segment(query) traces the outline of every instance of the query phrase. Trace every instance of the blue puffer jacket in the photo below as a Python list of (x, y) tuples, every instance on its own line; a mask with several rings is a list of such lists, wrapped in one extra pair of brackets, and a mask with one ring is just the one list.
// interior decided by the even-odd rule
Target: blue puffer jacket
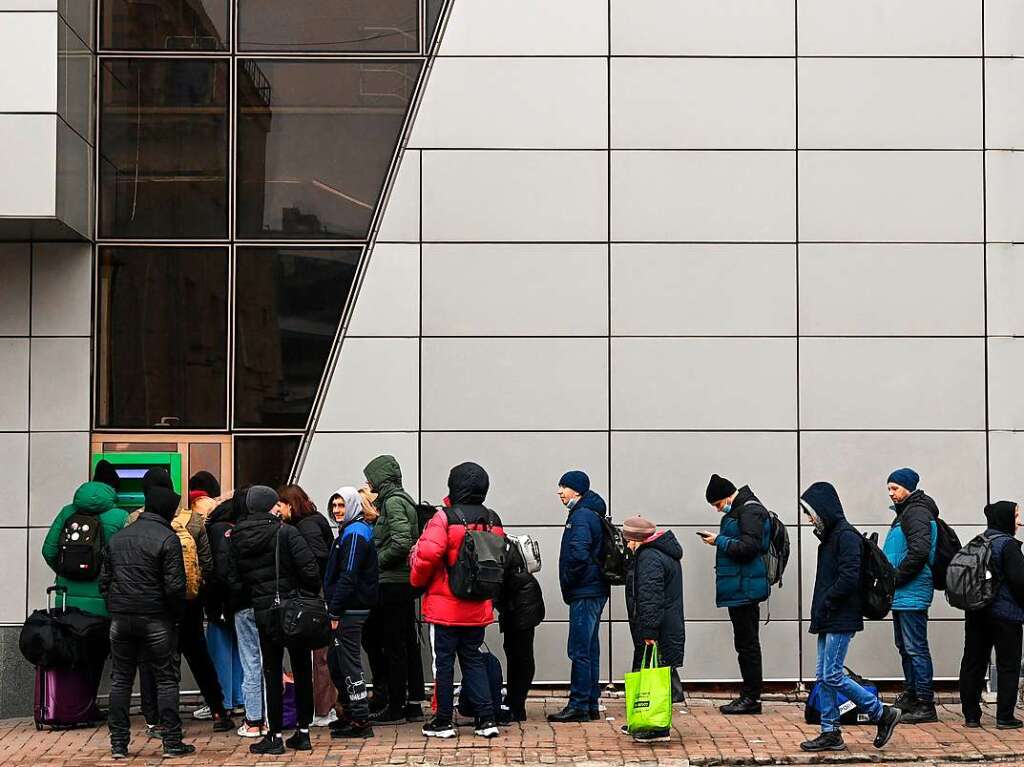
[(605, 501), (596, 493), (589, 491), (578, 499), (569, 513), (561, 540), (559, 563), (559, 578), (563, 599), (567, 604), (583, 598), (604, 597), (609, 596), (609, 587), (602, 574), (600, 564), (604, 549), (603, 533), (601, 519), (606, 513)]
[(770, 531), (766, 509), (753, 494), (749, 487), (745, 486), (738, 491), (729, 513), (723, 515), (716, 543), (716, 603), (718, 607), (735, 607), (759, 603), (768, 598), (770, 590), (764, 556), (768, 549)]
[(916, 491), (902, 503), (895, 506), (896, 515), (882, 547), (886, 557), (896, 570), (897, 584), (892, 609), (896, 611), (926, 611), (931, 605), (934, 592), (934, 582), (931, 567), (934, 561), (938, 537), (938, 526), (936, 521), (938, 510), (931, 498), (920, 491)]

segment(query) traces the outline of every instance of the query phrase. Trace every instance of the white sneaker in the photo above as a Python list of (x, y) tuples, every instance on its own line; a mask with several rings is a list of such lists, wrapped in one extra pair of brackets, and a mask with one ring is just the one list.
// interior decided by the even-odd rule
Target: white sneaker
[(257, 726), (251, 726), (244, 723), (236, 731), (238, 736), (244, 738), (260, 738), (267, 734), (267, 729)]
[(327, 727), (338, 719), (337, 712), (332, 708), (326, 715), (314, 717), (311, 723), (311, 727)]
[(197, 709), (192, 712), (192, 717), (197, 720), (209, 720), (213, 718), (212, 712), (210, 706), (204, 706)]

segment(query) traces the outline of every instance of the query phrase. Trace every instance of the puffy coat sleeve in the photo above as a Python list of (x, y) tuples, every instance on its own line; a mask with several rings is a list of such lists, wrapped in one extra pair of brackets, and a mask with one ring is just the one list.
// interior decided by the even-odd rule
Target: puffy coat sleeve
[(56, 571), (59, 550), (60, 536), (66, 519), (70, 516), (73, 511), (72, 507), (68, 506), (63, 508), (51, 525), (44, 540), (42, 548), (42, 554), (45, 560), (52, 570)]
[(186, 596), (186, 578), (184, 568), (182, 549), (177, 535), (169, 535), (163, 545), (160, 553), (164, 593), (169, 610), (174, 617), (180, 617), (184, 611)]
[(896, 570), (896, 587), (904, 586), (915, 578), (921, 572), (929, 557), (931, 550), (931, 534), (932, 516), (930, 511), (922, 505), (915, 505), (903, 511), (899, 523), (907, 543), (907, 554)]
[(656, 640), (660, 637), (660, 628), (664, 620), (665, 604), (665, 575), (663, 566), (658, 556), (652, 552), (641, 556), (636, 564), (636, 602), (635, 615), (640, 638)]
[(113, 570), (110, 559), (109, 545), (104, 547), (104, 555), (101, 564), (100, 575), (98, 585), (101, 596), (106, 600), (113, 578)]
[(860, 536), (853, 529), (839, 530), (836, 549), (837, 561), (837, 577), (825, 597), (826, 604), (836, 605), (856, 592), (861, 586), (860, 578), (862, 554), (863, 550)]
[(593, 553), (597, 547), (595, 542), (600, 542), (600, 523), (594, 512), (585, 509), (574, 515), (563, 533), (565, 544), (561, 552), (560, 569), (563, 589), (571, 589), (580, 585), (588, 567), (594, 559)]
[(436, 569), (445, 565), (444, 560), (447, 548), (448, 532), (448, 525), (447, 514), (443, 511), (438, 511), (429, 521), (412, 552), (411, 562), (410, 582), (413, 587), (422, 588), (428, 585)]
[(758, 504), (752, 503), (741, 508), (738, 514), (739, 520), (740, 534), (737, 539), (719, 535), (715, 545), (731, 559), (737, 562), (744, 563), (752, 561), (763, 553), (764, 528), (766, 517), (765, 510)]
[(319, 568), (311, 550), (304, 536), (292, 527), (285, 525), (280, 532), (287, 537), (287, 549), (294, 573), (296, 584), (301, 590), (313, 593), (319, 593), (322, 585)]
[(379, 567), (383, 570), (388, 569), (405, 562), (409, 557), (415, 538), (415, 532), (410, 517), (407, 501), (399, 497), (391, 497), (386, 502), (382, 511), (383, 518), (376, 523), (381, 524), (382, 520), (387, 526), (388, 533), (384, 546), (378, 550), (378, 559)]

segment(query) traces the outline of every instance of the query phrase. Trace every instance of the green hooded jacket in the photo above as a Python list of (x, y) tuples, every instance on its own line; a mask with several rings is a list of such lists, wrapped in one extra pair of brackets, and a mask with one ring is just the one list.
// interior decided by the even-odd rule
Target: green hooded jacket
[(408, 560), (411, 549), (418, 536), (418, 525), (414, 502), (402, 487), (401, 469), (396, 459), (389, 455), (382, 455), (372, 460), (364, 470), (364, 475), (378, 495), (374, 504), (381, 515), (373, 527), (373, 537), (378, 556), (380, 574), (379, 582), (383, 584), (409, 583), (410, 570)]
[[(101, 523), (104, 545), (108, 544), (112, 536), (125, 526), (128, 516), (126, 511), (116, 507), (116, 493), (111, 487), (101, 482), (90, 481), (83, 484), (76, 490), (72, 503), (64, 507), (51, 525), (43, 543), (42, 554), (49, 567), (56, 572), (59, 552), (60, 537), (66, 520), (77, 512), (86, 512), (97, 516)], [(108, 616), (105, 601), (99, 591), (98, 572), (97, 578), (89, 581), (76, 581), (57, 576), (55, 585), (67, 588), (67, 605), (95, 615)]]

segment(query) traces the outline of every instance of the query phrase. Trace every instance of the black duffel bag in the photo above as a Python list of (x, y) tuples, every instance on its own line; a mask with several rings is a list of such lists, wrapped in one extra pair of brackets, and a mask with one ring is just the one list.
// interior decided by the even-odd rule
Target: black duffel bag
[(19, 639), (19, 647), (22, 654), (33, 665), (48, 669), (81, 669), (102, 662), (109, 652), (109, 620), (66, 605), (67, 592), (64, 587), (52, 586), (47, 589), (47, 608), (35, 611), (25, 620)]
[(280, 589), (280, 527), (275, 537), (275, 600), (273, 606), (267, 610), (259, 611), (255, 617), (271, 640), (285, 646), (296, 646), (316, 649), (328, 646), (331, 640), (330, 619), (324, 599), (318, 595), (314, 596), (297, 593), (293, 596), (282, 599)]

